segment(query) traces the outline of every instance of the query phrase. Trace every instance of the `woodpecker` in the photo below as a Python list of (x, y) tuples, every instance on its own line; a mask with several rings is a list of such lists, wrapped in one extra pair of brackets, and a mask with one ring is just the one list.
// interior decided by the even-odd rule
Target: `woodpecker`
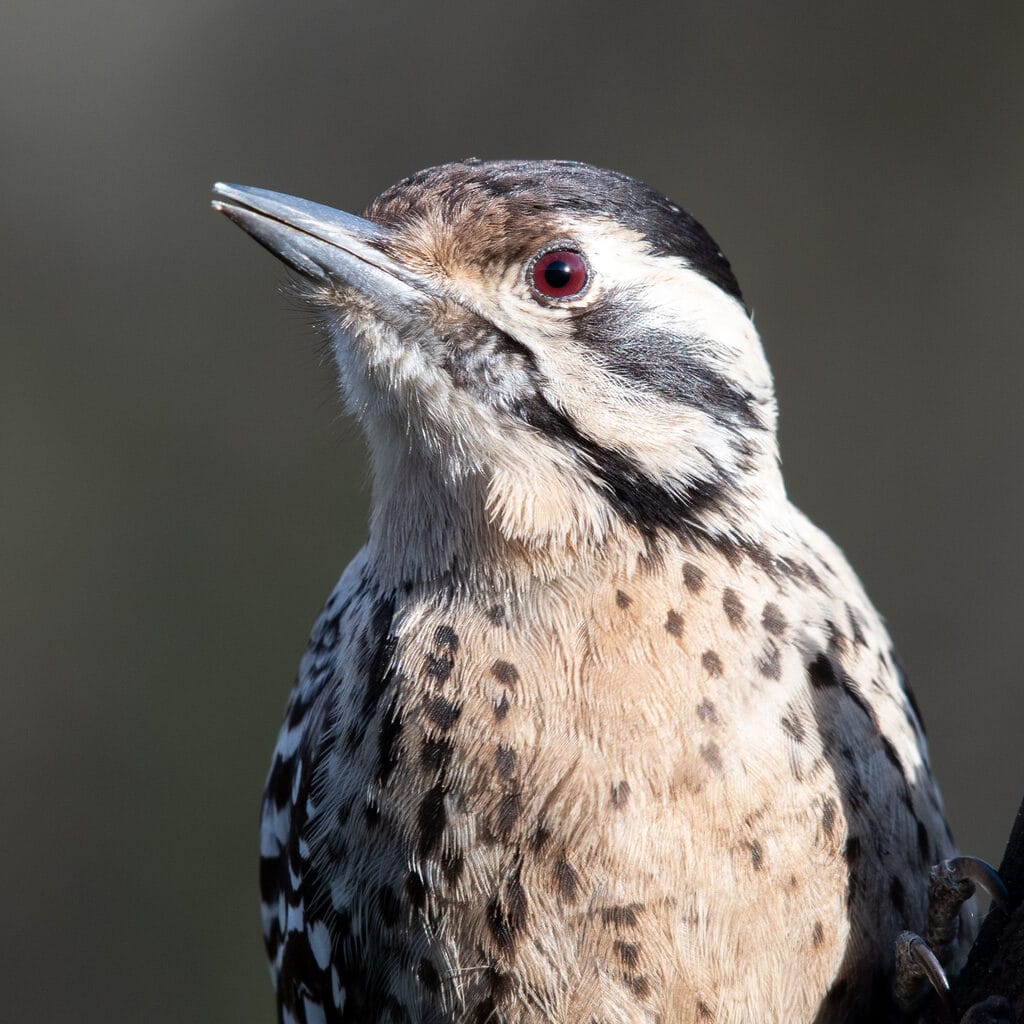
[[(300, 274), (327, 324), (345, 403), (368, 437), (374, 480), (369, 536), (321, 610), (303, 657), (265, 787), (260, 841), (264, 931), (282, 1024), (665, 1024), (895, 1020), (893, 948), (900, 933), (927, 931), (929, 866), (955, 856), (918, 711), (885, 628), (839, 549), (787, 500), (780, 469), (772, 376), (730, 264), (706, 231), (680, 207), (634, 178), (571, 161), (464, 161), (417, 172), (374, 199), (364, 218), (264, 189), (217, 184), (215, 207)], [(955, 966), (970, 935), (962, 895), (951, 912), (939, 958)]]

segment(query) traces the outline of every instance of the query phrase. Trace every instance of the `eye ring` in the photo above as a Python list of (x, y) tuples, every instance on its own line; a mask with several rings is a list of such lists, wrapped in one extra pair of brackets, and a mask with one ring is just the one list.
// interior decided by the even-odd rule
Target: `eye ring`
[(546, 247), (530, 260), (526, 268), (527, 283), (538, 300), (547, 303), (577, 299), (587, 291), (591, 282), (591, 274), (589, 264), (577, 245), (568, 241), (559, 241)]

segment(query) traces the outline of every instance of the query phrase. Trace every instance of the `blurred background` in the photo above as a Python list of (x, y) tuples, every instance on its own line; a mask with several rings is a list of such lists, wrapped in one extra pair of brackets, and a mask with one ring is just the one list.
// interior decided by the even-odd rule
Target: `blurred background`
[(627, 171), (661, 188), (702, 220), (732, 260), (777, 374), (785, 468), (792, 497), (844, 547), (891, 626), (923, 706), (954, 829), (966, 850), (998, 861), (1024, 782), (1021, 761), (1024, 547), (1020, 544), (1024, 259), (1024, 5), (1009, 2), (828, 5), (785, 3), (385, 3), (153, 0), (35, 3), (6, 4), (0, 55), (2, 240), (0, 263), (0, 841), (5, 917), (0, 944), (1, 1020), (62, 1022), (260, 1022), (274, 1019), (258, 928), (255, 824), (262, 779), (306, 633), (318, 607), (365, 533), (367, 494), (362, 442), (335, 404), (333, 374), (306, 312), (281, 293), (283, 267), (208, 207), (214, 179), (262, 185), (356, 211), (390, 182), (422, 166), (464, 156), (577, 158)]

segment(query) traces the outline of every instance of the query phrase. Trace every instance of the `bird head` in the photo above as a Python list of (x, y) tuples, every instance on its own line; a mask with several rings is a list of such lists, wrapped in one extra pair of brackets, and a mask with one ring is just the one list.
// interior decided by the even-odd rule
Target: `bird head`
[(436, 568), (456, 561), (467, 545), (499, 543), (529, 552), (594, 550), (613, 538), (632, 537), (648, 545), (658, 536), (757, 540), (762, 504), (781, 497), (772, 378), (730, 265), (710, 236), (690, 215), (638, 180), (583, 164), (560, 161), (485, 162), (472, 160), (423, 170), (383, 192), (361, 218), (294, 197), (243, 186), (217, 184), (215, 206), (306, 279), (310, 298), (325, 310), (346, 404), (366, 429), (375, 470), (372, 537), (393, 552), (416, 550)]

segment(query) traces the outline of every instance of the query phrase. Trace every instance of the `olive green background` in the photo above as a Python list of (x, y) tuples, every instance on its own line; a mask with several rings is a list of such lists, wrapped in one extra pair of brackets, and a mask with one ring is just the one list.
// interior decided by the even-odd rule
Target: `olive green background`
[(304, 638), (318, 606), (364, 534), (367, 496), (363, 447), (334, 402), (332, 372), (306, 312), (280, 290), (284, 269), (207, 205), (215, 178), (272, 187), (356, 211), (391, 181), (424, 165), (471, 155), (581, 158), (646, 178), (699, 216), (732, 259), (778, 378), (785, 467), (792, 497), (842, 544), (889, 622), (919, 694), (954, 828), (967, 850), (997, 860), (1024, 783), (1020, 752), (1024, 663), (1021, 422), (1024, 126), (1024, 6), (1014, 2), (827, 5), (811, 3), (380, 3), (160, 0), (7, 4), (0, 41), (0, 331), (0, 856), (4, 910), (0, 941), (0, 1021), (69, 1022), (271, 1022), (256, 903), (256, 816), (263, 775)]

